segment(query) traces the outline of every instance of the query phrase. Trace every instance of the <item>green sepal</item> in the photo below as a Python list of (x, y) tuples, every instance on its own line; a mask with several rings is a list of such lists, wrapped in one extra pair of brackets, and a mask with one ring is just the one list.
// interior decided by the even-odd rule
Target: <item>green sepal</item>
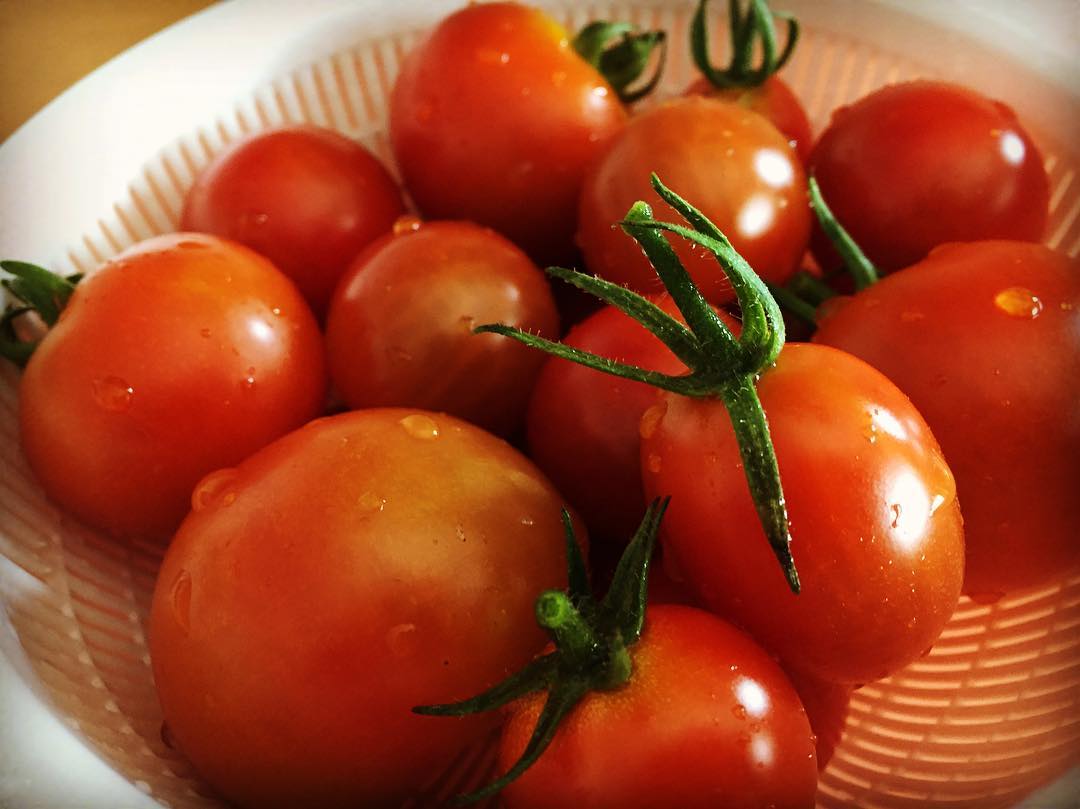
[(853, 279), (856, 291), (862, 290), (878, 281), (880, 274), (875, 266), (837, 220), (825, 201), (815, 177), (811, 176), (808, 180), (810, 204), (824, 232), (841, 257), (846, 269)]
[(0, 268), (12, 276), (0, 279), (0, 283), (19, 304), (10, 305), (0, 318), (0, 354), (23, 368), (40, 341), (20, 339), (14, 328), (14, 320), (34, 311), (48, 327), (55, 325), (82, 275), (64, 277), (32, 263), (13, 260), (2, 260)]
[(558, 662), (555, 653), (549, 653), (533, 660), (520, 671), (480, 694), (460, 702), (417, 706), (411, 710), (417, 714), (431, 716), (462, 716), (494, 710), (528, 694), (548, 688), (553, 681)]
[(609, 590), (600, 605), (599, 618), (617, 631), (623, 643), (631, 645), (639, 639), (643, 628), (648, 594), (648, 570), (654, 551), (660, 524), (670, 502), (670, 496), (651, 503), (633, 538), (617, 564)]
[[(585, 26), (572, 41), (572, 46), (579, 55), (601, 73), (624, 103), (632, 103), (644, 97), (653, 91), (659, 82), (666, 62), (666, 34), (662, 31), (638, 32), (636, 27), (628, 23), (597, 21)], [(660, 55), (655, 69), (642, 86), (631, 89), (645, 73), (653, 52), (658, 46)]]
[(579, 542), (576, 537), (570, 513), (564, 508), (561, 515), (565, 535), (568, 567), (568, 587), (567, 592), (570, 598), (575, 605), (583, 603), (593, 598), (586, 565)]
[[(711, 84), (719, 89), (758, 87), (784, 66), (792, 55), (800, 34), (799, 22), (788, 14), (771, 12), (764, 0), (751, 0), (745, 12), (741, 8), (741, 0), (729, 0), (728, 9), (731, 50), (731, 62), (724, 68), (714, 66), (711, 61), (707, 20), (707, 0), (701, 0), (691, 21), (690, 34), (691, 52), (696, 66)], [(786, 39), (782, 48), (778, 50), (774, 18), (782, 19), (786, 25)], [(760, 45), (761, 58), (757, 67), (751, 64), (758, 41)]]

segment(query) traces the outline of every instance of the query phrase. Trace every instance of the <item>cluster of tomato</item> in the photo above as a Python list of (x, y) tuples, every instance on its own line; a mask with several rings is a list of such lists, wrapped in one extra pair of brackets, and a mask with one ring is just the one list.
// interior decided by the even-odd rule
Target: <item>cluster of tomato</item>
[[(664, 36), (595, 24), (573, 42), (545, 13), (512, 3), (473, 4), (443, 20), (406, 60), (390, 100), (390, 136), (407, 191), (425, 220), (410, 214), (392, 176), (357, 143), (312, 126), (265, 132), (228, 147), (194, 183), (182, 212), (181, 231), (135, 245), (77, 284), (14, 261), (8, 285), (51, 326), (36, 346), (17, 334), (18, 307), (0, 322), (0, 349), (26, 364), (19, 397), (25, 455), (49, 497), (77, 518), (118, 537), (171, 537), (155, 593), (150, 638), (155, 678), (170, 738), (222, 794), (244, 806), (395, 806), (437, 788), (459, 754), (484, 742), (501, 721), (466, 699), (490, 687), (485, 703), (511, 703), (498, 753), (505, 807), (807, 807), (840, 731), (850, 689), (899, 670), (933, 645), (962, 592), (986, 598), (1046, 580), (1075, 562), (1078, 548), (1067, 509), (1080, 473), (1080, 269), (1041, 244), (1050, 190), (1038, 150), (1007, 107), (950, 84), (919, 82), (888, 87), (838, 112), (815, 144), (799, 101), (776, 75), (798, 37), (792, 20), (782, 49), (763, 1), (731, 2), (732, 66), (712, 67), (702, 1), (690, 37), (703, 78), (682, 96), (635, 111), (626, 102)], [(577, 251), (592, 275), (559, 274), (608, 302), (569, 329), (559, 350), (559, 306), (536, 261), (576, 261)], [(788, 303), (813, 341), (784, 346), (779, 310), (748, 265)], [(593, 579), (614, 579), (603, 603), (588, 597), (577, 555), (587, 525)], [(645, 616), (640, 591), (663, 508), (645, 505), (670, 496)], [(841, 260), (863, 262), (855, 293), (836, 297)], [(413, 708), (438, 704), (456, 719), (417, 715)], [(559, 647), (547, 656), (538, 616)], [(822, 234), (843, 226), (838, 253)], [(817, 269), (802, 269), (810, 245)]]

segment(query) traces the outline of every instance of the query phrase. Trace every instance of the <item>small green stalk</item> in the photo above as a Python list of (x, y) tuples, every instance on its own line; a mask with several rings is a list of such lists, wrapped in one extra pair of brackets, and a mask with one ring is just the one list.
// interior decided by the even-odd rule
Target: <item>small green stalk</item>
[[(751, 0), (744, 12), (741, 0), (729, 0), (728, 8), (731, 43), (731, 63), (725, 68), (716, 67), (711, 62), (707, 21), (707, 0), (700, 0), (690, 28), (691, 51), (696, 65), (709, 82), (719, 89), (758, 87), (785, 65), (796, 46), (800, 30), (798, 22), (788, 14), (771, 12), (764, 0)], [(782, 19), (787, 23), (787, 37), (782, 49), (778, 50), (777, 37), (773, 21), (774, 17)], [(761, 62), (756, 66), (752, 64), (756, 42), (760, 42)]]
[[(791, 539), (785, 500), (767, 420), (753, 384), (754, 378), (774, 362), (784, 343), (784, 325), (781, 310), (766, 286), (718, 229), (703, 214), (665, 186), (654, 174), (651, 182), (661, 197), (685, 219), (689, 227), (657, 221), (647, 203), (636, 202), (620, 226), (640, 244), (687, 323), (683, 325), (647, 299), (611, 282), (571, 270), (550, 267), (548, 273), (593, 294), (632, 317), (665, 343), (691, 370), (688, 375), (672, 376), (624, 364), (499, 324), (479, 326), (475, 331), (499, 333), (573, 362), (685, 396), (719, 398), (727, 408), (740, 449), (750, 492), (767, 538), (793, 592), (799, 592), (799, 580), (790, 549)], [(741, 309), (742, 331), (736, 339), (701, 294), (664, 235), (674, 234), (711, 252), (731, 282)]]
[(457, 797), (456, 805), (471, 803), (491, 796), (524, 773), (550, 745), (562, 720), (590, 690), (610, 691), (624, 686), (632, 675), (631, 647), (640, 639), (645, 619), (648, 572), (660, 524), (670, 499), (653, 501), (617, 566), (611, 586), (602, 600), (595, 599), (587, 580), (584, 561), (568, 513), (562, 512), (567, 541), (568, 591), (544, 591), (536, 602), (537, 621), (553, 638), (556, 649), (534, 660), (519, 672), (480, 695), (457, 703), (414, 707), (414, 713), (431, 716), (460, 716), (494, 710), (532, 692), (547, 691), (548, 695), (530, 740), (518, 761), (499, 778), (478, 791)]
[(812, 175), (809, 180), (809, 193), (811, 206), (823, 230), (843, 260), (846, 269), (852, 277), (857, 291), (864, 289), (879, 280), (879, 272), (875, 266), (837, 220), (823, 198), (819, 185)]
[(18, 303), (10, 303), (0, 317), (0, 355), (24, 368), (40, 340), (23, 340), (16, 332), (15, 321), (22, 316), (35, 311), (47, 327), (55, 325), (81, 277), (77, 275), (64, 277), (36, 265), (19, 261), (5, 260), (0, 262), (0, 268), (11, 276), (0, 279), (0, 284)]
[[(600, 72), (616, 92), (623, 102), (629, 104), (651, 93), (660, 81), (666, 60), (666, 35), (664, 31), (652, 31), (640, 32), (632, 24), (599, 21), (588, 24), (574, 39), (571, 46), (581, 57)], [(641, 86), (631, 89), (645, 73), (653, 52), (659, 47), (659, 56), (654, 70)]]

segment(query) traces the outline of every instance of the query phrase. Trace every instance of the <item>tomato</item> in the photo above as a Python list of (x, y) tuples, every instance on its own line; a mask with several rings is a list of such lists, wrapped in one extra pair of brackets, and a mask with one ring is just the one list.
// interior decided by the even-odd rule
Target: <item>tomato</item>
[[(634, 668), (628, 683), (616, 691), (591, 691), (564, 720), (550, 746), (522, 776), (503, 789), (502, 799), (506, 809), (715, 809), (759, 809), (766, 806), (807, 809), (813, 806), (817, 779), (814, 745), (806, 714), (780, 668), (752, 640), (723, 621), (703, 611), (683, 606), (650, 606), (641, 638), (630, 650)], [(536, 694), (515, 703), (505, 725), (499, 751), (499, 765), (504, 771), (520, 756), (534, 728), (544, 697)]]
[(795, 689), (806, 712), (814, 736), (818, 770), (823, 772), (831, 760), (841, 740), (846, 724), (853, 688), (849, 685), (825, 682), (794, 671), (785, 670), (791, 683)]
[(990, 241), (940, 246), (919, 263), (882, 280), (835, 306), (822, 319), (814, 341), (842, 348), (876, 366), (910, 396), (935, 433), (953, 471), (965, 519), (967, 546), (965, 592), (986, 599), (1017, 588), (1042, 583), (1062, 574), (1080, 555), (1076, 538), (1075, 497), (1080, 474), (1080, 264), (1037, 244)]
[(212, 233), (237, 240), (266, 256), (295, 282), (318, 315), (323, 315), (337, 280), (358, 252), (376, 237), (388, 231), (404, 210), (401, 194), (387, 170), (361, 145), (330, 130), (309, 126), (295, 126), (265, 131), (235, 143), (216, 156), (197, 178), (186, 197), (180, 221), (180, 229)]
[(195, 494), (194, 509), (171, 544), (160, 572), (150, 619), (150, 648), (159, 698), (171, 735), (199, 772), (228, 798), (248, 807), (342, 806), (395, 807), (445, 770), (457, 753), (494, 729), (490, 717), (439, 722), (410, 713), (414, 704), (467, 696), (497, 681), (539, 651), (545, 641), (532, 613), (537, 592), (566, 584), (560, 497), (534, 466), (505, 442), (450, 416), (406, 409), (373, 409), (318, 420), (272, 444), (237, 467), (210, 475)]
[(472, 334), (474, 326), (498, 321), (555, 339), (558, 333), (558, 315), (546, 278), (524, 253), (494, 231), (464, 222), (427, 222), (403, 220), (398, 233), (379, 240), (351, 266), (334, 296), (327, 321), (326, 342), (332, 381), (351, 408), (402, 405), (445, 411), (504, 434), (519, 426), (544, 356), (504, 336)]
[[(780, 284), (797, 269), (810, 236), (810, 216), (803, 167), (784, 137), (766, 120), (752, 111), (710, 98), (690, 97), (669, 102), (633, 118), (586, 177), (581, 200), (578, 239), (590, 271), (642, 292), (659, 291), (661, 286), (652, 268), (638, 247), (615, 226), (636, 200), (645, 200), (655, 207), (659, 218), (671, 217), (671, 211), (650, 186), (650, 172), (655, 172), (713, 221), (760, 276)], [(705, 296), (715, 303), (734, 298), (730, 285), (712, 256), (680, 243), (675, 249)]]
[[(1049, 182), (1039, 150), (1010, 108), (965, 88), (941, 82), (915, 81), (886, 87), (835, 113), (816, 145), (810, 160), (810, 171), (819, 182), (824, 198), (839, 221), (881, 271), (892, 271), (920, 260), (935, 246), (944, 242), (989, 239), (1040, 240), (1048, 218)], [(830, 269), (840, 264), (819, 232), (813, 250), (820, 263)]]
[[(639, 424), (643, 413), (657, 400), (658, 392), (646, 384), (612, 376), (559, 358), (550, 358), (543, 367), (529, 402), (527, 436), (531, 456), (583, 516), (594, 538), (601, 537), (624, 544), (634, 531), (646, 500), (641, 485)], [(651, 370), (672, 374), (687, 373), (686, 367), (659, 340), (631, 318), (608, 305), (570, 330), (562, 341), (567, 345)], [(667, 313), (682, 319), (669, 296), (654, 299)], [(733, 317), (721, 315), (728, 327), (738, 328)]]
[(693, 399), (669, 393), (642, 421), (642, 470), (646, 496), (673, 495), (664, 528), (664, 550), (701, 604), (736, 622), (793, 668), (830, 682), (859, 683), (880, 679), (917, 658), (933, 644), (957, 604), (963, 572), (963, 531), (953, 478), (928, 427), (907, 398), (881, 374), (853, 356), (822, 346), (789, 343), (757, 383), (757, 392), (768, 418), (791, 524), (791, 550), (801, 578), (801, 594), (791, 593), (763, 532), (748, 489), (730, 419), (720, 399)]
[(713, 97), (753, 111), (768, 119), (786, 138), (804, 165), (808, 163), (813, 142), (811, 126), (806, 112), (801, 102), (785, 81), (772, 75), (763, 83), (755, 87), (738, 87), (723, 89), (716, 88), (709, 80), (703, 77), (692, 83), (686, 90), (685, 95), (699, 95)]
[(543, 262), (565, 261), (571, 253), (579, 192), (585, 167), (599, 154), (608, 139), (623, 126), (627, 112), (606, 80), (571, 49), (566, 31), (543, 12), (513, 3), (471, 4), (443, 20), (407, 58), (390, 97), (390, 135), (408, 189), (423, 213), (432, 218), (469, 219), (493, 227)]
[(209, 471), (237, 462), (260, 447), (318, 414), (324, 404), (325, 368), (318, 325), (294, 285), (262, 257), (237, 244), (200, 234), (173, 234), (147, 240), (122, 253), (78, 284), (58, 323), (48, 332), (28, 363), (20, 385), (20, 434), (27, 459), (49, 498), (82, 521), (121, 537), (168, 537), (187, 511), (193, 486)]

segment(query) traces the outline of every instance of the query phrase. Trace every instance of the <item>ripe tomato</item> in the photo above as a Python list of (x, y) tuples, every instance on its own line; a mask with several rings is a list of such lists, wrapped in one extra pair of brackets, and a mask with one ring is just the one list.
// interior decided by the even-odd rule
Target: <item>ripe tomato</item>
[(886, 278), (834, 307), (822, 319), (814, 341), (842, 348), (876, 366), (910, 396), (937, 436), (954, 475), (964, 515), (967, 544), (965, 592), (986, 599), (1019, 587), (1038, 584), (1064, 572), (1080, 555), (1076, 536), (1075, 497), (1080, 476), (1080, 264), (1035, 243), (991, 242), (943, 245), (918, 264)]
[(772, 76), (756, 87), (737, 87), (725, 89), (716, 88), (704, 77), (698, 79), (687, 88), (685, 95), (701, 95), (719, 99), (753, 111), (769, 120), (786, 138), (803, 165), (808, 163), (813, 142), (810, 122), (804, 108), (796, 95), (782, 79)]
[(121, 254), (78, 284), (59, 322), (49, 331), (29, 361), (20, 385), (20, 434), (28, 462), (50, 498), (82, 521), (120, 536), (166, 537), (187, 513), (193, 487), (208, 471), (237, 462), (260, 447), (318, 414), (324, 404), (325, 368), (318, 325), (294, 285), (262, 257), (237, 244), (201, 234), (173, 234), (146, 240)]
[(529, 660), (545, 643), (532, 611), (537, 592), (566, 585), (561, 499), (538, 470), (505, 442), (451, 416), (404, 409), (374, 409), (318, 420), (263, 449), (238, 467), (208, 476), (194, 496), (194, 509), (169, 548), (158, 578), (150, 621), (150, 644), (154, 674), (165, 720), (176, 743), (205, 778), (230, 799), (249, 807), (396, 807), (444, 770), (459, 751), (485, 737), (494, 726), (488, 716), (441, 722), (410, 713), (414, 704), (467, 697)]
[[(673, 215), (650, 185), (650, 172), (655, 172), (713, 221), (760, 276), (779, 284), (797, 269), (811, 231), (804, 170), (788, 142), (770, 123), (754, 112), (710, 98), (688, 97), (667, 103), (633, 118), (586, 177), (581, 200), (578, 239), (590, 271), (644, 293), (660, 291), (660, 281), (637, 245), (614, 226), (637, 199), (653, 204), (660, 219)], [(705, 296), (715, 303), (734, 298), (730, 285), (712, 256), (681, 243), (674, 248)]]
[(878, 679), (916, 659), (935, 641), (957, 603), (963, 572), (963, 532), (953, 479), (930, 431), (908, 399), (879, 372), (848, 354), (816, 345), (788, 344), (757, 383), (757, 391), (768, 418), (785, 494), (792, 536), (791, 550), (802, 581), (802, 593), (791, 593), (764, 535), (748, 489), (729, 416), (720, 401), (668, 395), (642, 421), (642, 467), (646, 496), (670, 492), (672, 501), (664, 527), (664, 552), (702, 604), (741, 625), (789, 666), (830, 682), (862, 683)]
[[(658, 391), (642, 383), (612, 376), (553, 356), (546, 362), (533, 390), (527, 417), (527, 436), (531, 456), (581, 514), (595, 539), (599, 536), (624, 544), (634, 531), (646, 501), (641, 483), (639, 426), (642, 414), (657, 401)], [(633, 319), (608, 305), (571, 329), (562, 341), (569, 346), (655, 371), (672, 374), (686, 373), (686, 367), (666, 346)], [(682, 318), (669, 296), (656, 297), (654, 301), (669, 314)], [(737, 330), (735, 319), (721, 312), (724, 323)]]
[(473, 326), (494, 322), (507, 323), (553, 339), (558, 333), (558, 315), (546, 278), (524, 253), (494, 231), (464, 222), (420, 222), (403, 220), (398, 232), (376, 242), (355, 261), (335, 293), (327, 320), (326, 341), (331, 379), (351, 408), (402, 405), (445, 411), (506, 435), (519, 426), (535, 379), (543, 362), (543, 355), (503, 336), (473, 334)]
[(570, 252), (583, 171), (625, 121), (626, 111), (607, 81), (571, 49), (566, 31), (541, 11), (513, 3), (471, 4), (443, 20), (405, 61), (390, 98), (390, 135), (407, 187), (420, 208), (430, 218), (465, 218), (496, 228), (540, 261), (565, 260)]
[[(834, 215), (878, 268), (886, 272), (910, 265), (925, 256), (935, 246), (944, 242), (989, 239), (1040, 240), (1048, 217), (1049, 184), (1041, 154), (1010, 108), (965, 88), (940, 82), (916, 81), (883, 88), (848, 107), (837, 110), (813, 150), (809, 167)], [(830, 269), (840, 264), (820, 231), (815, 236), (814, 252), (820, 264)]]
[(239, 241), (267, 257), (296, 283), (317, 314), (323, 315), (338, 278), (361, 249), (379, 235), (389, 231), (395, 219), (404, 212), (400, 192), (386, 169), (361, 145), (330, 130), (309, 126), (295, 126), (263, 132), (233, 144), (217, 156), (198, 177), (187, 195), (181, 216), (180, 229), (218, 234)]
[[(504, 788), (501, 798), (507, 809), (597, 808), (644, 809), (760, 809), (766, 807), (809, 809), (814, 803), (817, 779), (813, 738), (803, 706), (778, 665), (752, 640), (722, 620), (703, 611), (675, 605), (654, 605), (649, 608), (642, 637), (630, 650), (634, 668), (628, 683), (616, 691), (591, 691), (564, 720), (551, 745), (521, 777)], [(519, 701), (512, 708), (500, 741), (499, 764), (504, 771), (520, 757), (539, 716), (544, 696), (538, 694)]]

